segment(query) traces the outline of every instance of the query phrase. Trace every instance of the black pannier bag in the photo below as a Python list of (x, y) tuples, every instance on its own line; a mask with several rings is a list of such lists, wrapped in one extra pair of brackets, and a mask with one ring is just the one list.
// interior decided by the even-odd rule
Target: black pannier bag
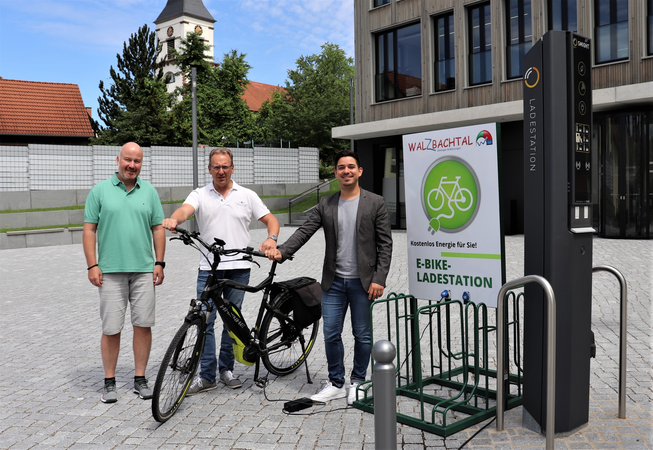
[(282, 306), (281, 310), (285, 313), (290, 312), (292, 304), (293, 318), (296, 326), (301, 329), (306, 328), (321, 318), (321, 296), (322, 292), (320, 284), (314, 279), (309, 277), (301, 277), (272, 284), (272, 298), (274, 299), (277, 295), (283, 291), (289, 292), (292, 297), (292, 301)]

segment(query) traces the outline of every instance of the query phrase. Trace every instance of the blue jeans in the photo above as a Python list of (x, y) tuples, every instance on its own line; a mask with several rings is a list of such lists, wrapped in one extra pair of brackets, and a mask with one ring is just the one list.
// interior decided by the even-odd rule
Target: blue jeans
[(351, 308), (351, 320), (353, 335), (355, 340), (353, 366), (351, 377), (351, 382), (361, 382), (365, 380), (372, 348), (371, 339), (371, 331), (370, 308), (372, 303), (362, 285), (360, 279), (344, 279), (336, 276), (329, 290), (322, 293), (323, 330), (328, 368), (328, 374), (330, 382), (337, 387), (342, 387), (345, 382), (344, 349), (341, 335), (348, 306)]
[[(227, 371), (233, 371), (235, 360), (232, 345), (233, 341), (223, 324), (219, 359), (216, 361), (216, 347), (214, 325), (216, 318), (216, 309), (214, 308), (210, 315), (206, 333), (206, 339), (204, 348), (200, 362), (200, 377), (211, 383), (216, 383), (216, 365), (220, 373)], [(226, 278), (244, 284), (248, 284), (250, 276), (250, 269), (235, 269), (233, 270), (217, 270), (217, 277), (221, 279)], [(223, 289), (223, 297), (240, 308), (244, 299), (245, 291), (229, 288)], [(197, 281), (197, 298), (200, 297), (211, 271), (199, 270)]]

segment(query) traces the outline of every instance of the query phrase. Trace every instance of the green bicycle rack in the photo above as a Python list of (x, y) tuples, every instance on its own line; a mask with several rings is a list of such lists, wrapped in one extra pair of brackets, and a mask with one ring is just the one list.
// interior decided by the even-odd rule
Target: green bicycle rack
[[(375, 301), (370, 310), (373, 325), (372, 343), (385, 338), (396, 346), (397, 408), (397, 422), (445, 437), (451, 435), (496, 415), (496, 314), (491, 310), (494, 324), (490, 324), (487, 305), (451, 300), (438, 302), (421, 300), (409, 295), (390, 293), (387, 298)], [(506, 351), (511, 372), (506, 380), (507, 410), (522, 404), (522, 378), (521, 313), (524, 294), (511, 292), (507, 294), (506, 309), (508, 341)], [(367, 412), (374, 413), (373, 380), (358, 385), (358, 398), (352, 406)]]

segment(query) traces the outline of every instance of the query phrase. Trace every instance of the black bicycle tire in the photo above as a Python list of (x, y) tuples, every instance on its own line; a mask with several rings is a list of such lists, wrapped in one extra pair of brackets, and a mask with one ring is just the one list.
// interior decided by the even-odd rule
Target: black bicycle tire
[[(153, 391), (152, 404), (152, 412), (154, 419), (160, 422), (164, 422), (171, 418), (181, 404), (191, 383), (200, 360), (202, 343), (203, 323), (199, 316), (190, 321), (185, 321), (176, 333), (169, 346), (160, 365)], [(186, 361), (182, 370), (177, 370), (180, 356)], [(191, 329), (197, 330), (189, 338), (195, 342), (185, 342)]]
[[(264, 365), (270, 373), (280, 376), (287, 375), (298, 369), (307, 358), (314, 347), (319, 327), (319, 319), (306, 328), (299, 331), (289, 325), (288, 321), (273, 310), (268, 310), (263, 319), (260, 328), (261, 358)], [(289, 292), (282, 292), (272, 302), (273, 308), (280, 310), (284, 303), (293, 301)], [(276, 346), (287, 345), (285, 352), (289, 355), (281, 358), (282, 362), (289, 361), (282, 366), (274, 355), (279, 355), (281, 351), (276, 351)], [(305, 350), (301, 352), (301, 344), (299, 338), (300, 333), (304, 336), (308, 334), (309, 338), (305, 340)], [(272, 335), (270, 327), (275, 321), (280, 325), (274, 329)], [(296, 353), (293, 349), (300, 348), (299, 356), (295, 357)], [(279, 341), (271, 345), (278, 337), (282, 337)], [(292, 318), (292, 308), (287, 314)]]

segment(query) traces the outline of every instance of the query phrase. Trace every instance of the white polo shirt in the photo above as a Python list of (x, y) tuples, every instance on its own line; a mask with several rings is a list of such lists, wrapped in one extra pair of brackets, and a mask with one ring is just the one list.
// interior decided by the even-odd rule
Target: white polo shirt
[[(269, 210), (255, 192), (239, 185), (234, 180), (232, 188), (225, 198), (215, 189), (212, 182), (205, 186), (192, 191), (187, 198), (184, 203), (192, 206), (195, 210), (195, 216), (202, 239), (210, 245), (216, 237), (225, 241), (225, 249), (238, 249), (247, 247), (250, 243), (249, 226), (253, 217), (256, 221), (271, 212)], [(247, 269), (251, 267), (251, 263), (247, 261), (232, 261), (241, 259), (243, 254), (232, 256), (223, 256), (218, 269), (223, 270), (239, 269), (243, 268)], [(200, 270), (210, 270), (210, 264), (205, 257), (200, 257)], [(213, 254), (208, 254), (209, 260), (213, 262)], [(202, 248), (203, 253), (209, 253)]]

